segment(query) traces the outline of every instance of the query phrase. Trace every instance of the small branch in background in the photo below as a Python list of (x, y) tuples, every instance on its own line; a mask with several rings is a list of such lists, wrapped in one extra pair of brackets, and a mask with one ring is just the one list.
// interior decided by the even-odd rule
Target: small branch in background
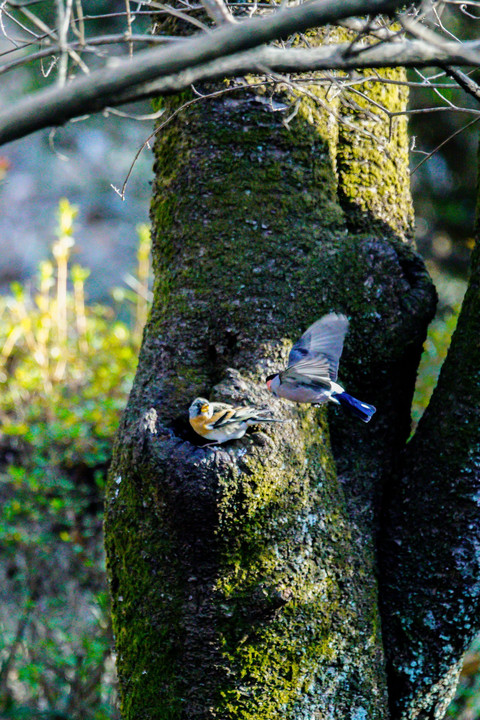
[[(456, 105), (450, 100), (446, 97), (444, 93), (440, 92), (438, 89), (434, 89), (434, 94), (438, 96), (443, 103), (446, 103), (446, 105), (453, 109), (456, 109)], [(426, 76), (417, 68), (416, 71), (417, 73), (428, 86), (429, 78)]]
[[(42, 30), (46, 37), (50, 37), (55, 35), (52, 30), (41, 21), (35, 14), (30, 12), (28, 9), (21, 7), (20, 9), (22, 13), (26, 17), (37, 27)], [(2, 8), (4, 14), (19, 28), (32, 37), (38, 40), (42, 37), (29, 28), (14, 16), (6, 10), (6, 1)], [(25, 41), (23, 37), (21, 41)]]
[(60, 152), (55, 146), (55, 140), (57, 133), (57, 128), (52, 128), (49, 132), (48, 136), (48, 140), (49, 146), (51, 150), (60, 161), (66, 162), (69, 160), (68, 156)]
[(106, 117), (110, 115), (114, 115), (120, 117), (138, 121), (149, 121), (156, 120), (160, 117), (165, 113), (165, 109), (163, 108), (154, 113), (142, 114), (136, 114), (124, 112), (115, 108), (107, 107), (103, 110), (102, 114)]
[(72, 30), (78, 39), (81, 47), (85, 46), (85, 25), (83, 13), (83, 9), (81, 0), (75, 0), (75, 6), (77, 17), (72, 16)]
[[(465, 2), (463, 1), (460, 3), (448, 3), (451, 4), (460, 4), (460, 9), (463, 14), (472, 19), (476, 20), (480, 20), (480, 15), (475, 15), (471, 13), (467, 10), (467, 6)], [(480, 7), (479, 5), (473, 2), (469, 2), (468, 5), (472, 5), (475, 7)]]
[(227, 22), (235, 24), (236, 20), (226, 5), (222, 0), (202, 0), (202, 4), (209, 17), (214, 21), (217, 26)]
[(68, 67), (68, 59), (69, 55), (68, 50), (68, 44), (67, 40), (70, 21), (70, 15), (72, 7), (72, 0), (67, 0), (65, 7), (62, 0), (56, 0), (58, 24), (58, 37), (60, 52), (60, 59), (58, 63), (58, 83), (61, 87), (65, 85), (67, 79)]
[(445, 5), (442, 4), (441, 11), (434, 5), (432, 5), (432, 11), (435, 16), (437, 24), (445, 34), (449, 36), (454, 40), (458, 42), (461, 42), (459, 38), (446, 28), (441, 18), (441, 13), (443, 13), (445, 9)]
[(405, 15), (401, 15), (399, 20), (403, 27), (416, 38), (429, 44), (440, 51), (444, 51), (447, 46), (453, 44), (465, 50), (464, 56), (466, 64), (469, 64), (469, 58), (475, 66), (479, 64), (479, 57), (478, 52), (480, 49), (480, 41), (472, 41), (468, 43), (469, 49), (466, 48), (466, 43), (461, 43), (457, 41), (447, 41), (438, 34), (419, 22)]
[(130, 0), (125, 0), (126, 15), (127, 21), (127, 27), (126, 38), (128, 43), (129, 51), (129, 57), (132, 58), (133, 56), (133, 44), (131, 40), (132, 34), (132, 17), (130, 5)]
[(180, 19), (188, 24), (193, 25), (198, 28), (204, 32), (209, 33), (210, 29), (207, 25), (196, 18), (190, 16), (186, 13), (170, 6), (152, 0), (149, 2), (149, 6), (164, 13)]
[(430, 158), (442, 147), (459, 134), (470, 127), (474, 124), (480, 121), (480, 117), (477, 117), (450, 135), (429, 153), (412, 169), (411, 174), (412, 175)]

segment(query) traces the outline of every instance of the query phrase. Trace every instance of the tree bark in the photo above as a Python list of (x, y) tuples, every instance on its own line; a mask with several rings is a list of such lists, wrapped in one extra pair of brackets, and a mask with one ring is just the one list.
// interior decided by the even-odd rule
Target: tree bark
[(382, 613), (391, 681), (391, 702), (393, 718), (441, 720), (453, 695), (463, 654), (479, 631), (480, 605), (480, 440), (479, 432), (480, 378), (480, 255), (477, 224), (477, 244), (472, 256), (470, 280), (456, 329), (433, 396), (413, 438), (401, 456), (395, 479), (386, 497), (382, 552), (383, 556)]
[[(436, 295), (423, 265), (410, 246), (412, 218), (405, 119), (397, 117), (390, 127), (364, 104), (347, 105), (343, 98), (299, 96), (296, 115), (286, 126), (280, 105), (297, 102), (292, 94), (271, 99), (248, 90), (195, 105), (173, 120), (157, 140), (152, 219), (153, 223), (154, 303), (145, 333), (136, 379), (116, 442), (107, 498), (105, 528), (123, 717), (173, 720), (306, 718), (372, 720), (389, 718), (387, 680), (377, 588), (377, 540), (384, 485), (396, 473), (410, 430), (410, 406), (421, 349)], [(264, 377), (285, 365), (291, 344), (316, 319), (328, 311), (345, 312), (351, 320), (339, 376), (351, 393), (378, 407), (368, 427), (334, 409), (302, 407), (272, 398), (265, 388)], [(196, 395), (226, 402), (268, 404), (285, 423), (262, 429), (228, 445), (204, 448), (187, 424), (187, 408)], [(393, 110), (405, 107), (406, 93), (400, 86), (364, 85), (361, 90)], [(388, 642), (395, 643), (398, 630), (387, 626)], [(326, 102), (336, 111), (334, 116), (323, 111)], [(396, 545), (390, 542), (387, 564)]]

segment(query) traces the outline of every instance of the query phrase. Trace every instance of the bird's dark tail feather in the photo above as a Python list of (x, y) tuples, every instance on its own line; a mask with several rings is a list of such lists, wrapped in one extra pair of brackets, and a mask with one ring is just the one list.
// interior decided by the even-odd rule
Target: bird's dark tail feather
[(371, 418), (376, 411), (376, 407), (360, 401), (345, 392), (341, 393), (335, 393), (331, 396), (338, 401), (343, 406), (347, 408), (355, 416), (365, 422), (369, 422)]

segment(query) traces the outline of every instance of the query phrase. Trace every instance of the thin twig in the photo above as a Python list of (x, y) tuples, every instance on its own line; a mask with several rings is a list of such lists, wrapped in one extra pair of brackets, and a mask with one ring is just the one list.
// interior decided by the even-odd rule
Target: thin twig
[(378, 143), (378, 138), (368, 131), (360, 128), (352, 124), (333, 110), (330, 105), (314, 93), (303, 87), (296, 82), (291, 80), (285, 76), (271, 73), (272, 78), (279, 84), (284, 84), (294, 90), (311, 99), (322, 108), (338, 122), (344, 125), (350, 129)]
[(431, 157), (442, 147), (459, 134), (470, 127), (474, 124), (480, 121), (480, 117), (476, 117), (476, 118), (465, 125), (450, 135), (429, 153), (417, 164), (411, 172), (411, 176)]
[[(21, 11), (23, 15), (27, 18), (43, 33), (47, 36), (57, 40), (57, 34), (55, 30), (53, 30), (47, 25), (37, 16), (29, 10), (22, 8)], [(41, 37), (27, 28), (22, 24), (16, 20), (21, 27), (28, 32), (38, 39)]]
[(477, 116), (480, 115), (480, 111), (472, 108), (460, 107), (454, 106), (453, 108), (440, 106), (439, 107), (417, 108), (409, 109), (402, 111), (391, 112), (391, 118), (403, 115), (413, 115), (433, 113), (453, 112), (469, 114)]
[(153, 138), (169, 123), (179, 114), (191, 106), (203, 100), (209, 100), (234, 91), (244, 90), (263, 86), (266, 84), (262, 82), (240, 87), (221, 88), (223, 89), (207, 94), (198, 95), (194, 98), (186, 102), (170, 114), (148, 137), (137, 151), (129, 168), (121, 189), (116, 188), (112, 183), (111, 188), (120, 196), (122, 200), (125, 200), (125, 193), (126, 187), (134, 167), (140, 155), (145, 148), (148, 147)]
[(158, 111), (153, 113), (145, 114), (138, 115), (121, 111), (115, 108), (108, 107), (103, 110), (103, 116), (108, 117), (109, 115), (113, 115), (124, 118), (139, 121), (152, 121), (157, 119), (162, 116), (166, 112), (163, 108)]
[[(1, 7), (1, 12), (5, 15), (16, 25), (28, 35), (33, 36), (36, 40), (40, 40), (40, 36), (21, 22), (13, 15), (7, 11), (5, 7), (8, 2), (4, 2)], [(5, 37), (12, 42), (16, 42), (11, 38), (11, 36), (5, 33)], [(24, 38), (20, 38), (22, 39), (18, 39), (19, 42), (24, 42)], [(50, 29), (48, 29), (47, 35), (51, 35)], [(24, 11), (25, 15), (28, 11)]]

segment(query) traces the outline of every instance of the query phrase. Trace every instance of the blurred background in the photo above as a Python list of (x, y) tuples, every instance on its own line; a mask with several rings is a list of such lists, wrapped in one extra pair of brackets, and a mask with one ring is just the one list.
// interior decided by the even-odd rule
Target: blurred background
[[(113, 436), (132, 381), (150, 294), (149, 237), (148, 226), (152, 157), (148, 147), (141, 152), (127, 184), (124, 201), (112, 187), (122, 188), (135, 156), (154, 128), (149, 103), (121, 109), (130, 118), (109, 114), (79, 120), (55, 131), (40, 132), (0, 149), (0, 449), (0, 719), (33, 718), (76, 720), (116, 720), (119, 715), (102, 541), (102, 496)], [(438, 312), (426, 340), (413, 412), (413, 427), (418, 421), (432, 391), (454, 327), (465, 289), (472, 246), (476, 195), (478, 128), (475, 122), (478, 102), (433, 70), (409, 73), (411, 88), (412, 187), (416, 213), (416, 241), (439, 292)], [(447, 717), (465, 720), (480, 718), (480, 642), (475, 642), (466, 658), (458, 692)], [(21, 66), (3, 76), (0, 85), (1, 106), (48, 82), (52, 66)], [(93, 1), (88, 7), (98, 32), (122, 32), (125, 24), (124, 3)], [(450, 32), (466, 37), (479, 36), (480, 23), (456, 12), (444, 17)], [(146, 33), (150, 20), (139, 13), (135, 18), (135, 31)], [(11, 50), (12, 40), (0, 33), (0, 59)], [(3, 15), (5, 33), (13, 38), (21, 30)], [(43, 22), (51, 22), (52, 4), (46, 3), (40, 13)]]

